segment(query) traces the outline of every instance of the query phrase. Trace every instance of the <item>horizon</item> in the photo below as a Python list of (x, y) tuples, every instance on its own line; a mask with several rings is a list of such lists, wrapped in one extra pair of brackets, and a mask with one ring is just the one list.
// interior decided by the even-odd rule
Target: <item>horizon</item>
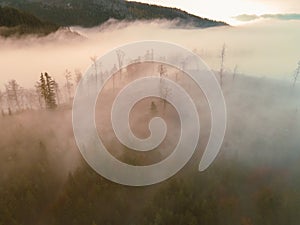
[[(225, 2), (224, 1), (214, 0), (207, 2), (203, 0), (200, 0), (196, 3), (190, 0), (186, 1), (173, 0), (175, 1), (161, 0), (125, 0), (130, 1), (138, 2), (167, 7), (176, 8), (197, 16), (209, 19), (226, 22), (230, 25), (241, 25), (253, 22), (257, 22), (260, 19), (267, 19), (290, 20), (300, 20), (300, 6), (296, 0), (290, 0), (283, 2), (276, 0), (269, 1), (265, 0), (261, 1), (255, 0), (256, 1), (245, 0), (247, 1), (237, 0), (229, 0)], [(215, 8), (217, 4), (219, 7)]]

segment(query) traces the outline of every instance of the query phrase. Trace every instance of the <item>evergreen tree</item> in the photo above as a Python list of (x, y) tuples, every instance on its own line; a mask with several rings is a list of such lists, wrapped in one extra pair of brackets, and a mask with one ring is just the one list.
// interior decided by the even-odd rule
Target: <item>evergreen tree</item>
[(55, 90), (56, 86), (56, 83), (46, 71), (45, 74), (41, 73), (40, 80), (37, 86), (39, 90), (41, 96), (44, 100), (46, 105), (46, 108), (51, 109), (53, 109), (57, 107)]

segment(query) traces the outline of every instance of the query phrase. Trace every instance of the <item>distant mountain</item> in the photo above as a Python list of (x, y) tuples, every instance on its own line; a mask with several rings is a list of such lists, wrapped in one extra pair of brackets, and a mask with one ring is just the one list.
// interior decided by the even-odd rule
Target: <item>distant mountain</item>
[(47, 22), (43, 22), (39, 19), (32, 15), (10, 7), (1, 7), (0, 5), (0, 35), (3, 36), (21, 35), (25, 34), (29, 34), (46, 35), (55, 31), (60, 27), (58, 26)]
[(122, 0), (0, 0), (0, 5), (5, 6), (11, 6), (32, 14), (44, 21), (48, 21), (61, 26), (73, 26), (77, 25), (85, 27), (93, 27), (101, 24), (112, 18), (119, 20), (126, 20), (130, 21), (139, 20), (164, 19), (172, 20), (175, 19), (178, 21), (178, 25), (189, 25), (202, 28), (228, 25), (225, 23), (211, 20), (195, 16), (178, 9), (158, 6), (134, 2), (129, 2)]

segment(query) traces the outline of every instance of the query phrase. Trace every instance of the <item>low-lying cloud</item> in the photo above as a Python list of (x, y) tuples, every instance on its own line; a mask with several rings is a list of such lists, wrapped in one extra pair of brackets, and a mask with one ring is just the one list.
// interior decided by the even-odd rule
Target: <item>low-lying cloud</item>
[(269, 19), (286, 20), (300, 20), (300, 14), (294, 13), (290, 14), (267, 14), (259, 15), (251, 14), (253, 15), (245, 14), (239, 15), (233, 18), (239, 21), (246, 22), (247, 22), (260, 19)]
[(300, 34), (299, 26), (300, 21), (294, 21), (268, 20), (237, 27), (217, 27), (205, 29), (194, 29), (174, 28), (174, 22), (157, 21), (143, 22), (119, 23), (115, 22), (93, 28), (72, 27), (70, 31), (76, 31), (80, 35), (73, 35), (64, 29), (45, 37), (38, 37), (30, 36), (19, 38), (0, 39), (0, 89), (4, 90), (4, 85), (11, 79), (16, 79), (21, 86), (32, 87), (39, 78), (41, 72), (47, 72), (60, 83), (65, 83), (64, 73), (67, 69), (73, 73), (75, 69), (83, 72), (92, 64), (91, 57), (95, 56), (99, 57), (117, 47), (131, 42), (147, 40), (157, 40), (175, 43), (191, 50), (200, 55), (205, 62), (214, 70), (219, 70), (220, 64), (220, 54), (223, 44), (226, 43), (225, 70), (231, 73), (236, 64), (240, 73), (258, 76), (283, 77), (290, 79), (300, 58), (299, 46)]

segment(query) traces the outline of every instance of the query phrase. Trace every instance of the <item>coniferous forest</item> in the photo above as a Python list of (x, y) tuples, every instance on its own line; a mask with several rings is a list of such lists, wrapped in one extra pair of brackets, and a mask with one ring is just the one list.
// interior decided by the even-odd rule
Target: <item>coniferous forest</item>
[[(220, 154), (208, 170), (201, 172), (196, 171), (201, 153), (194, 155), (192, 160), (175, 176), (162, 183), (147, 187), (134, 188), (112, 183), (99, 175), (89, 167), (80, 154), (76, 146), (72, 131), (70, 102), (68, 88), (74, 89), (76, 76), (67, 71), (65, 84), (58, 85), (52, 76), (46, 72), (41, 74), (33, 90), (22, 89), (14, 79), (6, 85), (6, 92), (2, 94), (2, 108), (8, 101), (11, 108), (2, 111), (0, 122), (2, 127), (0, 148), (1, 152), (0, 224), (138, 224), (246, 224), (296, 224), (299, 219), (298, 213), (300, 208), (298, 139), (300, 118), (299, 113), (294, 104), (299, 96), (299, 88), (291, 89), (291, 83), (281, 84), (267, 79), (253, 78), (241, 75), (233, 81), (231, 74), (226, 74), (224, 81), (224, 90), (229, 112), (228, 130)], [(284, 109), (276, 107), (289, 96), (289, 100)], [(133, 163), (143, 159), (138, 156), (124, 156), (123, 159), (130, 157)], [(156, 102), (155, 110), (162, 110), (163, 102)], [(257, 93), (253, 96), (252, 89), (255, 88)], [(200, 150), (206, 144), (200, 143)], [(154, 110), (149, 104), (148, 111)], [(271, 110), (276, 116), (270, 116)], [(262, 128), (259, 123), (265, 124)], [(70, 75), (75, 78), (70, 80)]]

